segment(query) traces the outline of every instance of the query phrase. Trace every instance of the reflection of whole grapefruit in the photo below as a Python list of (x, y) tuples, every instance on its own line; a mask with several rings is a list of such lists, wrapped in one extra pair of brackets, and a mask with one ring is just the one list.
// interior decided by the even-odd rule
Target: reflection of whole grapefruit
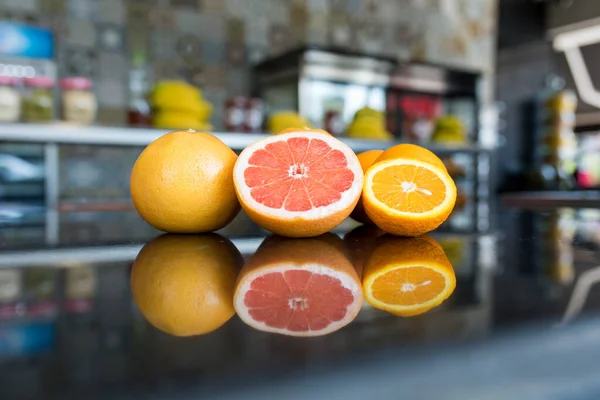
[(219, 328), (233, 316), (233, 292), (236, 278), (243, 261), (235, 246), (226, 239), (216, 234), (194, 236), (164, 235), (148, 243), (139, 253), (134, 263), (131, 274), (131, 288), (134, 300), (141, 312), (150, 323), (164, 332), (178, 336), (187, 336), (204, 334)]
[(237, 215), (239, 208), (233, 184), (233, 168), (238, 156), (216, 137), (207, 133), (188, 131), (168, 133), (153, 142), (141, 153), (133, 168), (130, 183), (131, 194), (134, 205), (144, 220), (158, 229), (174, 233), (197, 233), (217, 230), (225, 226)]
[(308, 239), (293, 239), (274, 237), (267, 239), (245, 265), (238, 279), (234, 297), (235, 309), (242, 320), (252, 327), (264, 331), (294, 336), (317, 336), (327, 334), (339, 329), (351, 322), (359, 312), (363, 299), (360, 281), (346, 254), (342, 240), (332, 235), (325, 235)]

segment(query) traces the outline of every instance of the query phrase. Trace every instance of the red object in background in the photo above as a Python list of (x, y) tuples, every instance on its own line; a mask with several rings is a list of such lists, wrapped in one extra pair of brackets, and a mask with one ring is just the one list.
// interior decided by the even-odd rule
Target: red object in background
[(146, 127), (151, 125), (151, 116), (149, 110), (149, 106), (147, 112), (146, 112), (138, 108), (136, 109), (129, 109), (128, 114), (128, 125), (135, 127)]
[(423, 139), (419, 133), (414, 128), (416, 123), (421, 123), (428, 120), (431, 124), (440, 116), (442, 103), (440, 98), (430, 96), (416, 95), (403, 95), (398, 97), (398, 111), (401, 115), (401, 128), (403, 137), (412, 141), (422, 141)]
[(248, 102), (246, 98), (240, 96), (236, 96), (231, 98), (226, 101), (225, 106), (225, 119), (224, 124), (227, 131), (232, 132), (243, 132), (245, 129), (246, 111)]
[(86, 313), (90, 312), (93, 308), (93, 301), (88, 299), (79, 299), (75, 300), (68, 300), (65, 305), (67, 312), (72, 313)]
[(324, 119), (324, 124), (325, 130), (334, 136), (340, 136), (343, 132), (344, 128), (342, 118), (340, 112), (335, 110), (330, 110), (325, 113)]
[(56, 313), (58, 309), (58, 303), (51, 301), (43, 301), (45, 302), (40, 302), (28, 305), (27, 308), (27, 315), (32, 317), (36, 317), (47, 316), (52, 315)]
[(584, 189), (588, 189), (593, 187), (593, 181), (592, 177), (589, 172), (579, 170), (578, 172), (577, 170), (577, 183), (580, 188)]
[(441, 110), (441, 102), (439, 98), (429, 96), (413, 95), (405, 95), (400, 98), (400, 108), (404, 115), (414, 118), (436, 119), (439, 115)]
[(245, 132), (253, 133), (257, 133), (262, 131), (263, 123), (265, 112), (265, 108), (264, 103), (261, 99), (257, 98), (252, 98), (247, 100), (244, 118), (244, 124), (243, 128)]

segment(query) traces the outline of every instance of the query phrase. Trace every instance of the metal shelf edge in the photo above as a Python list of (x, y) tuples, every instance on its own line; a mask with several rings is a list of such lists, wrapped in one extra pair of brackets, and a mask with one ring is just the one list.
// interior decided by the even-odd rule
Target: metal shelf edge
[[(168, 132), (168, 130), (137, 128), (88, 126), (80, 126), (53, 124), (46, 125), (38, 124), (6, 124), (0, 126), (0, 142), (27, 143), (41, 143), (80, 144), (118, 146), (145, 146)], [(256, 134), (225, 132), (211, 132), (232, 149), (240, 151), (250, 144), (260, 139), (270, 136), (269, 134)], [(343, 142), (357, 152), (375, 149), (385, 149), (402, 142), (390, 142), (340, 138)], [(493, 149), (485, 148), (474, 145), (434, 145), (425, 146), (437, 153), (475, 153), (492, 151)]]

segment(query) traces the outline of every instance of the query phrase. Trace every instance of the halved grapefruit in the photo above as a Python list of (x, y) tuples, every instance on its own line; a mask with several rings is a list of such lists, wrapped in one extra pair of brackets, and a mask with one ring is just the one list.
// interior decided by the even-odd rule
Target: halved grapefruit
[(319, 336), (333, 332), (349, 324), (357, 316), (363, 301), (361, 283), (352, 265), (343, 250), (343, 243), (333, 244), (333, 237), (341, 243), (341, 239), (330, 235), (326, 235), (308, 239), (295, 239), (279, 238), (267, 239), (249, 260), (240, 273), (235, 289), (234, 304), (237, 313), (246, 324), (258, 330), (293, 336)]
[(330, 135), (317, 131), (298, 130), (262, 139), (247, 147), (240, 155), (234, 169), (234, 183), (237, 195), (243, 208), (253, 221), (262, 227), (280, 235), (291, 237), (308, 237), (320, 235), (339, 225), (353, 210), (361, 194), (363, 182), (363, 173), (359, 160), (350, 148)]

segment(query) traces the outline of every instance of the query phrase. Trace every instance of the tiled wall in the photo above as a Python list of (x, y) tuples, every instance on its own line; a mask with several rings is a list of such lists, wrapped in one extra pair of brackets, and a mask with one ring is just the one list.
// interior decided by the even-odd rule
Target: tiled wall
[(107, 124), (124, 124), (128, 93), (129, 69), (134, 58), (143, 60), (150, 80), (181, 77), (199, 85), (207, 98), (217, 106), (212, 123), (221, 128), (221, 107), (228, 96), (247, 93), (249, 80), (249, 66), (271, 55), (279, 54), (302, 44), (333, 45), (354, 50), (478, 69), (492, 73), (495, 36), (496, 0), (3, 0), (0, 4), (0, 19), (26, 21), (51, 28), (57, 37), (57, 58), (60, 75), (86, 75), (94, 78), (100, 105), (99, 122)]

